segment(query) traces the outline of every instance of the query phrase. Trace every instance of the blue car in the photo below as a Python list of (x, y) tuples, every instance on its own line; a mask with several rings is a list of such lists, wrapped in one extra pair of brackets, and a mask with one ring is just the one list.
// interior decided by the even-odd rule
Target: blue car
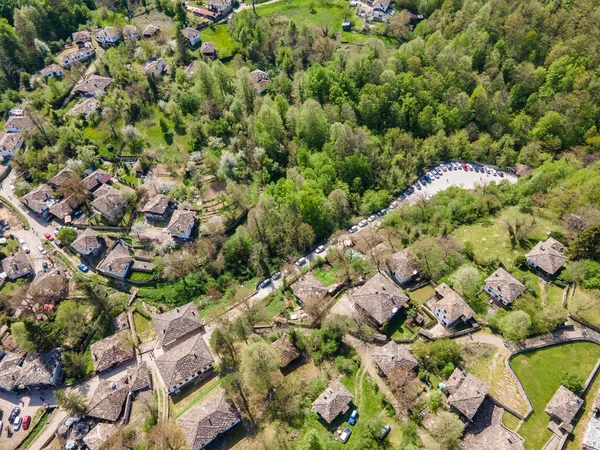
[(80, 270), (84, 273), (86, 273), (90, 270), (89, 269), (86, 265), (82, 264), (78, 264), (77, 266), (79, 270)]
[(357, 410), (353, 410), (348, 421), (349, 424), (351, 425), (355, 425), (358, 418), (358, 412)]

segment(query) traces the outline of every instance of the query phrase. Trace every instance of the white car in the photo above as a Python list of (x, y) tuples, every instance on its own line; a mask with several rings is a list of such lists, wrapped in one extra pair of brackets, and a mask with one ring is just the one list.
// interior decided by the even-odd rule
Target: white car
[(358, 227), (355, 225), (354, 225), (350, 227), (348, 231), (351, 233), (356, 233), (354, 232), (358, 231)]
[(298, 267), (302, 267), (303, 265), (307, 264), (307, 259), (303, 257), (296, 261), (296, 264)]
[(325, 250), (325, 246), (323, 245), (321, 245), (317, 247), (315, 251), (317, 253), (321, 253)]
[(22, 419), (22, 417), (21, 416), (17, 416), (14, 420), (13, 427), (14, 431), (18, 431), (21, 425)]
[(367, 220), (369, 222), (374, 222), (372, 221), (376, 220), (376, 216), (374, 215), (372, 215), (368, 217)]
[(25, 252), (25, 253), (29, 254), (30, 252), (30, 251), (29, 247), (25, 244), (24, 245), (23, 243), (22, 248)]
[(43, 246), (39, 246), (38, 249), (39, 251), (42, 255), (46, 255), (47, 253), (47, 252), (44, 248)]
[(19, 238), (18, 241), (19, 239), (19, 243), (21, 246), (25, 245), (25, 242), (23, 238)]
[(358, 225), (359, 227), (363, 228), (367, 226), (368, 225), (368, 221), (366, 220), (361, 220)]
[(398, 205), (398, 201), (393, 201), (390, 206), (390, 208), (396, 208)]

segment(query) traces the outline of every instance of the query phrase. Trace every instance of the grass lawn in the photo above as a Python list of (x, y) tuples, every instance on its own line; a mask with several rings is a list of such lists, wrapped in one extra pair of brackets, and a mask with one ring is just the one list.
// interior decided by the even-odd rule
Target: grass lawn
[(155, 331), (151, 320), (146, 318), (141, 314), (134, 312), (133, 315), (136, 331), (142, 343), (148, 342), (156, 338)]
[(502, 419), (503, 424), (509, 429), (514, 431), (520, 422), (520, 419), (506, 411), (504, 411)]
[(292, 20), (299, 26), (306, 24), (312, 27), (326, 27), (331, 31), (342, 31), (341, 25), (343, 20), (350, 20), (356, 28), (360, 24), (360, 20), (349, 7), (349, 3), (342, 0), (333, 0), (329, 1), (319, 0), (314, 1), (302, 0), (281, 0), (281, 1), (259, 7), (255, 10), (259, 16), (266, 16), (276, 14), (280, 14), (285, 16)]
[(600, 357), (600, 346), (587, 342), (576, 342), (523, 353), (516, 356), (510, 362), (511, 366), (521, 381), (534, 407), (534, 412), (519, 430), (519, 434), (526, 439), (525, 446), (527, 450), (540, 450), (552, 434), (547, 428), (549, 417), (544, 411), (545, 407), (560, 385), (559, 377), (564, 370), (579, 374), (586, 380)]
[(26, 449), (35, 439), (40, 433), (46, 425), (50, 417), (51, 413), (48, 409), (44, 409), (42, 416), (36, 424), (33, 427), (24, 441), (21, 443), (20, 448)]
[(313, 271), (313, 275), (326, 286), (329, 286), (339, 281), (339, 276), (343, 275), (343, 268), (339, 266), (325, 264), (321, 267), (320, 267)]
[(218, 386), (222, 383), (222, 378), (215, 379), (191, 389), (184, 397), (178, 398), (175, 403), (171, 397), (169, 400), (171, 413), (174, 417), (176, 419), (188, 410), (194, 405), (204, 398)]
[(153, 276), (153, 274), (144, 272), (134, 271), (130, 271), (130, 272), (126, 278), (131, 280), (138, 281), (148, 281), (152, 280)]
[(424, 304), (430, 298), (435, 294), (435, 289), (429, 284), (421, 288), (410, 292), (407, 291), (406, 293), (414, 304), (420, 306)]
[(594, 297), (600, 296), (600, 290), (586, 290), (578, 285), (573, 296), (569, 300), (568, 305), (570, 313), (583, 319), (595, 326), (600, 326), (600, 307), (596, 306), (592, 307), (588, 307), (588, 305), (595, 303)]
[(516, 207), (512, 207), (506, 209), (496, 217), (492, 218), (490, 222), (461, 227), (454, 231), (453, 235), (463, 244), (470, 241), (474, 247), (475, 260), (478, 262), (488, 262), (498, 258), (510, 272), (516, 257), (524, 254), (539, 240), (547, 238), (547, 231), (562, 231), (561, 228), (551, 223), (551, 221), (535, 216), (536, 224), (530, 234), (530, 241), (531, 245), (526, 248), (512, 247), (505, 222), (507, 220), (523, 216)]
[(13, 281), (7, 282), (5, 283), (0, 291), (3, 294), (7, 295), (11, 295), (15, 292), (22, 286), (26, 284), (26, 280), (22, 278), (20, 278)]
[(232, 56), (233, 45), (233, 41), (230, 36), (227, 29), (227, 24), (220, 24), (213, 27), (204, 29), (200, 34), (202, 42), (211, 41), (215, 43), (218, 57), (221, 58)]

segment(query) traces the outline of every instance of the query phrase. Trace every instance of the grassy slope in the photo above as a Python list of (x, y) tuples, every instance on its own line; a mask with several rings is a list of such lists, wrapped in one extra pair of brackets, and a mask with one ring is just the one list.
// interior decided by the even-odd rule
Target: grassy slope
[(551, 434), (547, 427), (550, 418), (544, 411), (545, 407), (560, 385), (560, 374), (565, 370), (581, 374), (586, 380), (600, 356), (600, 347), (592, 343), (577, 342), (524, 353), (516, 356), (511, 362), (511, 366), (521, 381), (534, 407), (534, 412), (523, 425), (518, 433), (526, 439), (526, 450), (540, 450)]
[(217, 53), (219, 58), (227, 57), (232, 55), (233, 45), (233, 41), (230, 36), (226, 24), (214, 25), (214, 29), (208, 28), (204, 30), (200, 33), (201, 39), (204, 42), (210, 41), (215, 42)]

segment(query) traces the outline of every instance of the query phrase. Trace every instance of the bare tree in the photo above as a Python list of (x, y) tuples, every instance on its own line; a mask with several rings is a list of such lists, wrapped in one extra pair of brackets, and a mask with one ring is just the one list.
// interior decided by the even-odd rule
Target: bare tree
[(152, 428), (148, 435), (148, 442), (150, 445), (149, 449), (156, 450), (182, 450), (187, 448), (187, 444), (184, 436), (179, 426), (172, 420), (167, 420), (159, 423)]
[(391, 389), (394, 396), (400, 404), (403, 410), (407, 409), (412, 410), (416, 405), (418, 387), (415, 374), (413, 370), (405, 367), (397, 366), (389, 373), (387, 378)]

